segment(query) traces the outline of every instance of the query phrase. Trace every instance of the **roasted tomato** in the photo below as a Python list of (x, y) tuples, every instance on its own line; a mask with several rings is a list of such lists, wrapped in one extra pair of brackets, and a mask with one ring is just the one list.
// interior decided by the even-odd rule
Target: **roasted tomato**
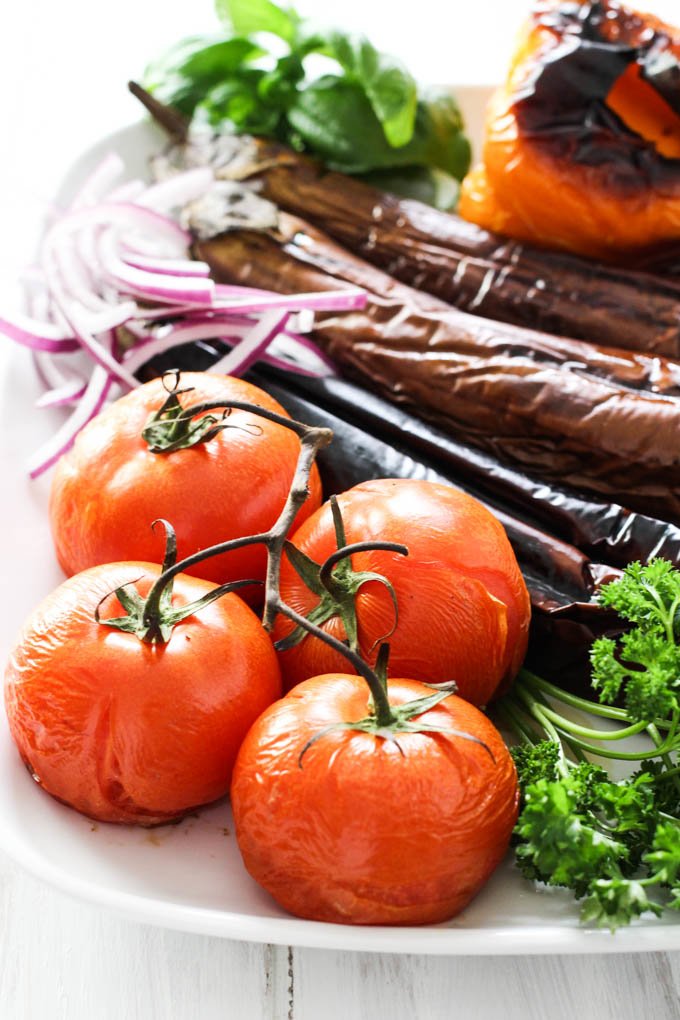
[[(419, 480), (387, 479), (364, 482), (337, 497), (347, 543), (382, 540), (406, 545), (408, 557), (380, 550), (353, 554), (349, 573), (336, 567), (333, 576), (336, 586), (353, 600), (357, 625), (357, 647), (366, 661), (374, 661), (380, 639), (390, 639), (390, 674), (432, 683), (456, 682), (461, 697), (478, 705), (487, 704), (502, 683), (510, 681), (521, 665), (526, 650), (530, 613), (529, 597), (511, 546), (499, 521), (474, 498), (444, 485)], [(343, 657), (316, 638), (300, 634), (298, 643), (279, 653), (286, 689), (312, 676), (346, 668)], [(289, 559), (282, 564), (280, 591), (283, 601), (304, 616), (309, 616), (337, 638), (346, 639), (346, 628), (329, 599), (327, 612), (319, 612), (320, 597), (300, 578)], [(338, 548), (331, 506), (325, 503), (292, 537), (292, 545), (320, 565)], [(291, 641), (292, 623), (279, 617), (273, 636)], [(375, 580), (361, 578), (364, 573), (382, 575), (394, 590)]]
[(460, 215), (490, 230), (544, 246), (560, 248), (607, 260), (640, 262), (637, 253), (680, 238), (680, 30), (616, 0), (538, 0), (522, 34), (505, 84), (495, 93), (487, 111), (482, 163), (462, 183)]
[[(194, 807), (219, 798), (228, 791), (232, 768), (240, 744), (251, 723), (280, 693), (280, 675), (272, 643), (252, 610), (235, 594), (226, 595), (175, 625), (166, 643), (148, 644), (137, 636), (96, 622), (97, 606), (103, 619), (119, 617), (124, 610), (112, 591), (131, 582), (142, 597), (146, 595), (160, 568), (147, 563), (119, 563), (92, 568), (67, 580), (38, 607), (26, 623), (6, 670), (5, 701), (12, 735), (35, 780), (50, 794), (90, 817), (104, 821), (155, 824), (177, 819)], [(172, 608), (188, 605), (216, 588), (211, 583), (181, 574), (175, 578)]]
[[(384, 731), (356, 731), (346, 726), (370, 714), (369, 693), (363, 678), (339, 673), (309, 679), (266, 710), (249, 732), (237, 757), (231, 792), (237, 839), (247, 870), (285, 909), (299, 916), (321, 921), (360, 924), (424, 924), (445, 921), (463, 909), (493, 872), (505, 853), (518, 812), (517, 780), (512, 759), (498, 731), (478, 709), (452, 695), (414, 719), (413, 725), (438, 728), (437, 732), (396, 732), (387, 740)], [(399, 706), (432, 693), (426, 686), (408, 679), (389, 680), (389, 703)]]
[[(265, 531), (274, 524), (289, 493), (299, 450), (299, 440), (291, 430), (248, 412), (232, 411), (223, 430), (206, 442), (168, 452), (152, 452), (142, 433), (151, 416), (161, 408), (168, 396), (161, 379), (156, 379), (120, 398), (83, 429), (71, 450), (59, 461), (53, 479), (50, 501), (50, 520), (59, 563), (68, 575), (97, 564), (129, 560), (154, 560), (158, 548), (149, 525), (157, 518), (171, 519), (177, 531), (179, 559), (220, 542)], [(262, 390), (242, 380), (226, 376), (187, 372), (181, 374), (180, 389), (192, 388), (180, 398), (183, 406), (229, 399), (253, 403), (287, 417), (285, 410)], [(203, 561), (191, 570), (194, 575), (222, 583), (249, 578), (264, 580), (267, 550), (261, 545), (254, 545)], [(321, 503), (321, 486), (316, 466), (310, 476), (310, 494), (296, 521), (301, 523)]]

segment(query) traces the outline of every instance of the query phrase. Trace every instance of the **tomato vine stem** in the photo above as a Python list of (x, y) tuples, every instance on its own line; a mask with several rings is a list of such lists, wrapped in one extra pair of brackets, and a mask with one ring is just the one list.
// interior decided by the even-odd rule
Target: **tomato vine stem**
[(378, 728), (389, 728), (396, 720), (396, 716), (389, 701), (386, 684), (382, 684), (377, 674), (364, 660), (361, 656), (347, 645), (301, 615), (279, 599), (278, 604), (278, 611), (299, 626), (303, 627), (311, 635), (322, 641), (330, 647), (344, 656), (360, 676), (364, 678), (369, 687), (373, 701), (375, 722)]
[[(307, 425), (248, 402), (227, 400), (182, 407), (178, 396), (192, 391), (181, 387), (180, 373), (174, 370), (163, 377), (168, 399), (145, 426), (144, 435), (156, 452), (180, 454), (188, 446), (214, 437), (224, 426), (230, 410), (238, 409), (264, 418), (296, 433), (301, 444), (290, 489), (278, 518), (268, 531), (233, 539), (205, 548), (176, 562), (176, 540), (171, 524), (161, 520), (166, 532), (166, 550), (162, 571), (143, 600), (133, 585), (115, 591), (127, 615), (116, 619), (97, 619), (100, 623), (133, 633), (148, 643), (167, 643), (174, 625), (229, 591), (253, 581), (244, 581), (222, 585), (189, 606), (172, 607), (172, 583), (176, 576), (203, 561), (249, 545), (264, 544), (268, 550), (262, 625), (269, 632), (279, 614), (338, 652), (367, 683), (372, 701), (367, 717), (342, 725), (395, 741), (397, 733), (430, 732), (447, 733), (479, 744), (492, 753), (478, 738), (446, 726), (416, 721), (416, 717), (432, 708), (455, 691), (455, 684), (429, 685), (433, 693), (399, 705), (390, 705), (387, 682), (388, 645), (382, 640), (374, 670), (358, 652), (358, 641), (345, 643), (287, 605), (280, 595), (280, 575), (283, 552), (292, 550), (286, 539), (298, 514), (309, 495), (309, 479), (318, 452), (329, 444), (334, 436), (330, 429)], [(347, 544), (337, 500), (330, 497), (339, 548), (317, 567), (320, 587), (331, 596), (341, 583), (349, 584), (347, 595), (354, 595), (360, 585), (374, 579), (389, 589), (397, 613), (396, 597), (389, 581), (380, 575), (362, 571), (347, 579), (344, 574), (352, 571), (348, 563), (341, 579), (332, 571), (355, 553), (378, 550), (408, 555), (407, 547), (396, 543), (376, 541)], [(195, 430), (194, 418), (220, 408), (224, 413), (221, 419), (211, 417), (203, 430)]]

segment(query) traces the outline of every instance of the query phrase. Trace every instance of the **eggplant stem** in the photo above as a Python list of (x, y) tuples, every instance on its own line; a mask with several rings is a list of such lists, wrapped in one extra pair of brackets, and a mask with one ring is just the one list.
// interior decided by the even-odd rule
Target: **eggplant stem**
[(189, 120), (175, 108), (162, 103), (136, 82), (131, 80), (128, 84), (128, 90), (146, 109), (154, 120), (177, 142), (185, 142), (189, 127)]

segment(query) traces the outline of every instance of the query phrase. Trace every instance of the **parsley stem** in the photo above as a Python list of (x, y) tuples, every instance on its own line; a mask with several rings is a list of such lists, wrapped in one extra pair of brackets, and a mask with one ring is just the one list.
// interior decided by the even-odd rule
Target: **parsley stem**
[(647, 729), (650, 724), (646, 720), (638, 722), (627, 727), (612, 731), (598, 730), (582, 726), (566, 718), (553, 710), (549, 705), (540, 703), (536, 696), (527, 691), (520, 685), (516, 690), (523, 699), (533, 714), (540, 707), (541, 717), (547, 719), (558, 729), (576, 737), (608, 741), (614, 741), (635, 735)]
[(675, 617), (679, 607), (680, 607), (680, 595), (678, 595), (672, 603), (669, 610), (668, 615), (670, 630), (670, 638), (671, 642), (676, 642), (675, 631)]
[[(650, 724), (647, 731), (657, 747), (662, 746), (664, 742), (659, 733), (657, 728), (654, 724)], [(678, 714), (677, 709), (673, 714), (671, 726), (667, 735), (666, 740), (671, 741), (675, 735), (678, 724)], [(673, 761), (668, 754), (662, 754), (661, 757), (666, 767), (665, 774), (668, 775), (674, 764)], [(671, 777), (676, 790), (680, 793), (680, 779), (677, 774), (672, 774)]]
[(559, 760), (558, 767), (561, 773), (566, 776), (568, 769), (568, 762), (564, 750), (564, 742), (549, 718), (545, 714), (544, 706), (526, 690), (519, 686), (516, 690), (521, 700), (524, 701), (529, 710), (531, 715), (537, 720), (544, 729), (550, 739), (558, 746), (559, 752)]
[(596, 715), (621, 721), (629, 721), (629, 716), (624, 710), (602, 705), (579, 697), (559, 688), (523, 667), (518, 678), (527, 682), (533, 687), (540, 689), (546, 694), (570, 706)]
[[(629, 722), (630, 716), (626, 710), (604, 705), (580, 697), (558, 687), (523, 667), (518, 676), (518, 681), (523, 681), (530, 685), (535, 691), (539, 690), (556, 700), (590, 714), (625, 722)], [(656, 719), (652, 722), (658, 729), (669, 730), (673, 723), (667, 719)]]
[(494, 713), (507, 727), (515, 732), (523, 742), (533, 746), (541, 741), (538, 734), (529, 727), (522, 718), (521, 713), (517, 711), (510, 698), (507, 697), (494, 704), (493, 709)]
[(616, 751), (590, 744), (578, 737), (572, 736), (572, 740), (583, 750), (594, 755), (610, 759), (635, 762), (654, 759), (660, 757), (668, 751), (673, 749), (672, 745), (666, 744), (659, 748), (654, 748), (645, 752), (630, 752)]
[[(565, 745), (576, 761), (587, 761), (586, 757), (583, 753), (581, 749), (574, 744), (567, 735), (560, 735), (561, 742)], [(526, 706), (519, 706), (511, 695), (503, 699), (503, 702), (508, 702), (508, 707), (513, 714), (519, 719), (521, 719), (521, 713), (526, 713)], [(537, 691), (533, 695), (540, 704), (545, 707), (550, 707), (547, 701), (541, 692)], [(538, 737), (534, 732), (533, 743), (537, 743), (545, 737)]]
[[(537, 701), (529, 691), (520, 684), (514, 688), (521, 700), (525, 702), (530, 712), (544, 727), (550, 738), (561, 745), (565, 735), (569, 738), (570, 743), (589, 753), (606, 758), (628, 761), (639, 761), (657, 758), (675, 749), (674, 739), (666, 739), (658, 746), (648, 751), (634, 752), (615, 751), (588, 743), (579, 735), (573, 731), (573, 724)], [(594, 739), (602, 740), (603, 734), (599, 731), (578, 727), (588, 736), (593, 735)], [(647, 728), (647, 722), (627, 728), (629, 736), (633, 732), (638, 733)], [(620, 739), (619, 735), (626, 731), (620, 730), (614, 735), (610, 735), (609, 739)]]
[(582, 726), (567, 719), (547, 706), (543, 706), (542, 711), (557, 727), (570, 733), (583, 738), (607, 741), (615, 741), (635, 735), (650, 728), (648, 722), (644, 720), (633, 724), (627, 727), (611, 731), (598, 730)]

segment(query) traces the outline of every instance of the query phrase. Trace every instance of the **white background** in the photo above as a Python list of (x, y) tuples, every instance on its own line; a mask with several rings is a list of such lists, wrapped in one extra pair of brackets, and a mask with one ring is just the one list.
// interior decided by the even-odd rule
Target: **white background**
[[(212, 1020), (217, 1017), (238, 1020), (334, 1020), (338, 1018), (392, 1020), (468, 1017), (534, 1020), (639, 1020), (680, 1019), (680, 959), (675, 955), (552, 958), (434, 959), (301, 951), (243, 945), (142, 927), (71, 901), (32, 880), (0, 854), (0, 1017), (4, 1020), (137, 1020)], [(211, 0), (115, 0), (5, 0), (0, 9), (0, 294), (10, 293), (15, 276), (30, 255), (36, 231), (57, 183), (78, 152), (99, 137), (139, 117), (137, 107), (124, 88), (127, 78), (140, 76), (147, 60), (182, 35), (214, 31)], [(419, 0), (412, 2), (301, 0), (299, 10), (367, 33), (377, 44), (402, 56), (418, 76), (429, 81), (490, 82), (500, 77), (528, 0)], [(643, 6), (669, 18), (680, 15), (680, 0), (648, 0)], [(11, 596), (7, 578), (2, 577), (0, 612)]]

